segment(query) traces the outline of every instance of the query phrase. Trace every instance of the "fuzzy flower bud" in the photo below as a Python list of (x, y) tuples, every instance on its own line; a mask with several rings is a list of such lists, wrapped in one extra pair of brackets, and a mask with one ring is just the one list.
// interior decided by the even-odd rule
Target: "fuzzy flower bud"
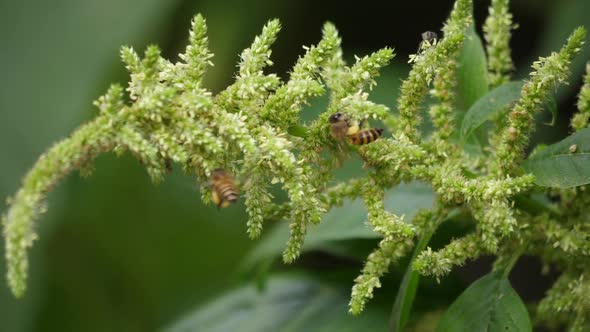
[(508, 9), (509, 0), (493, 0), (489, 9), (489, 14), (486, 20), (483, 28), (484, 32), (484, 36), (487, 43), (488, 67), (488, 76), (490, 84), (490, 88), (496, 87), (510, 80), (510, 74), (514, 67), (511, 57), (510, 42), (511, 34), (511, 30), (515, 28), (512, 15)]
[(573, 117), (571, 121), (571, 126), (574, 130), (578, 131), (582, 129), (587, 127), (590, 117), (590, 62), (586, 66), (586, 73), (584, 77), (584, 84), (582, 87), (578, 96), (578, 100), (577, 105), (578, 111)]

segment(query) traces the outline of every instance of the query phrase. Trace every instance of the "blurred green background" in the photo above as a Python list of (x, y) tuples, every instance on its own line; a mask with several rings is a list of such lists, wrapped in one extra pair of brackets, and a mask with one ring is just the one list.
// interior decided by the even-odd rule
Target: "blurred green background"
[[(42, 152), (96, 114), (91, 102), (104, 92), (111, 82), (126, 83), (127, 75), (117, 53), (121, 45), (130, 45), (139, 50), (151, 43), (160, 45), (166, 57), (173, 58), (184, 48), (191, 17), (199, 12), (206, 16), (215, 65), (206, 76), (207, 86), (216, 93), (231, 82), (239, 52), (247, 47), (268, 19), (278, 17), (284, 28), (273, 50), (274, 68), (284, 79), (289, 68), (303, 52), (302, 46), (318, 42), (322, 24), (327, 20), (334, 22), (341, 33), (346, 58), (371, 52), (385, 46), (395, 47), (398, 54), (391, 66), (385, 69), (372, 99), (394, 108), (398, 84), (407, 71), (407, 55), (416, 51), (420, 33), (426, 30), (438, 30), (451, 8), (452, 1), (327, 2), (303, 1), (212, 1), (161, 0), (93, 1), (89, 0), (13, 1), (1, 0), (0, 5), (0, 156), (0, 212), (5, 210), (4, 198), (16, 192), (22, 177)], [(108, 154), (97, 158), (94, 174), (88, 179), (72, 174), (49, 195), (49, 209), (38, 224), (39, 239), (32, 250), (27, 293), (23, 299), (15, 301), (4, 284), (0, 285), (0, 331), (148, 331), (170, 326), (185, 313), (244, 281), (235, 269), (256, 242), (248, 240), (245, 231), (246, 216), (242, 204), (221, 211), (201, 205), (196, 180), (177, 169), (159, 186), (152, 185), (144, 169), (131, 157)], [(513, 0), (512, 9), (519, 27), (512, 42), (518, 77), (522, 77), (535, 57), (558, 48), (576, 25), (590, 26), (590, 4), (587, 0), (551, 1)], [(375, 240), (367, 239), (332, 247), (331, 256), (316, 252), (304, 258), (299, 266), (285, 272), (314, 274), (319, 269), (325, 282), (346, 292), (333, 298), (343, 305), (338, 315), (344, 315), (347, 292), (360, 268), (360, 260), (334, 257), (334, 252), (354, 251), (360, 258), (376, 244)], [(590, 55), (587, 47), (574, 66), (572, 84), (558, 92), (560, 116), (555, 126), (545, 128), (535, 140), (550, 143), (567, 134), (567, 123), (581, 79), (583, 65)], [(431, 300), (431, 308), (450, 302), (473, 276), (466, 271), (440, 286), (425, 284), (418, 296)], [(389, 311), (400, 275), (394, 271), (378, 299)], [(476, 0), (475, 13), (479, 31), (486, 15), (488, 2)], [(4, 276), (3, 244), (0, 272)]]

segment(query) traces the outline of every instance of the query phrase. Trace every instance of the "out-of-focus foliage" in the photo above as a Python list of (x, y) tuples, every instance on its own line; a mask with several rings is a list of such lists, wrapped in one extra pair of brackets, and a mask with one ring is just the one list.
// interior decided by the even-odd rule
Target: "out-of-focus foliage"
[(200, 331), (221, 332), (231, 331), (254, 332), (299, 331), (317, 331), (334, 332), (343, 330), (358, 331), (368, 330), (375, 331), (382, 331), (387, 323), (387, 310), (380, 308), (360, 317), (341, 314), (346, 310), (347, 292), (342, 292), (342, 288), (335, 285), (323, 284), (317, 280), (303, 277), (285, 277), (277, 276), (270, 279), (263, 293), (252, 286), (240, 288), (223, 295), (214, 302), (206, 304), (201, 308), (187, 314), (185, 318), (163, 331), (172, 332), (194, 331), (197, 327)]

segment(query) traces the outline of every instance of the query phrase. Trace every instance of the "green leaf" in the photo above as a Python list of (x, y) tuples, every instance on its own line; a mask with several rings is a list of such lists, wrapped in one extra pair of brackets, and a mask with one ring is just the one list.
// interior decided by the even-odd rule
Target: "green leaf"
[(590, 128), (587, 128), (573, 134), (559, 142), (548, 146), (542, 150), (535, 153), (528, 158), (523, 165), (524, 169), (535, 176), (535, 183), (541, 186), (566, 188), (590, 183)]
[(365, 311), (362, 315), (357, 317), (347, 314), (348, 293), (344, 292), (339, 288), (303, 277), (287, 276), (271, 278), (264, 292), (258, 292), (255, 286), (251, 285), (234, 290), (195, 310), (172, 326), (163, 331), (169, 332), (192, 331), (223, 332), (227, 331), (256, 332), (317, 331), (327, 332), (336, 331), (366, 331), (383, 330), (387, 319), (385, 310), (374, 309)]
[[(353, 239), (372, 239), (379, 238), (379, 234), (375, 233), (366, 222), (367, 213), (362, 200), (358, 199), (351, 202), (345, 203), (343, 207), (334, 208), (326, 214), (319, 225), (309, 230), (302, 251), (308, 251), (318, 248), (330, 241)], [(431, 207), (434, 200), (434, 195), (430, 186), (417, 182), (402, 184), (385, 194), (385, 207), (398, 215), (405, 215), (405, 220), (410, 220), (419, 209)], [(257, 246), (244, 258), (240, 270), (245, 271), (255, 268), (256, 264), (270, 257), (279, 257), (289, 237), (289, 229), (287, 221), (283, 221), (264, 236)]]
[(558, 211), (546, 195), (541, 193), (523, 194), (521, 193), (513, 197), (514, 201), (514, 205), (517, 209), (525, 211), (532, 215), (538, 215), (542, 213), (546, 213), (550, 215), (555, 218), (559, 218), (561, 217)]
[(479, 128), (487, 121), (494, 117), (499, 112), (506, 110), (508, 106), (520, 98), (521, 89), (524, 83), (522, 82), (513, 81), (504, 84), (492, 90), (470, 107), (463, 119), (460, 132), (462, 141), (471, 136), (473, 132)]
[(418, 243), (413, 252), (412, 257), (407, 267), (396, 297), (392, 311), (392, 316), (390, 324), (390, 331), (403, 331), (409, 317), (419, 283), (419, 275), (413, 268), (413, 262), (417, 255), (424, 250), (433, 234), (435, 229), (433, 228), (426, 230), (422, 235)]
[(458, 108), (464, 110), (469, 109), (474, 103), (488, 92), (487, 67), (487, 62), (485, 53), (482, 42), (472, 25), (467, 29), (462, 51), (459, 58), (458, 79), (457, 96)]
[(449, 308), (441, 320), (437, 328), (436, 332), (477, 332), (481, 331), (492, 332), (519, 332), (532, 331), (531, 322), (526, 307), (518, 295), (511, 286), (507, 278), (500, 273), (495, 272), (482, 277), (466, 289)]

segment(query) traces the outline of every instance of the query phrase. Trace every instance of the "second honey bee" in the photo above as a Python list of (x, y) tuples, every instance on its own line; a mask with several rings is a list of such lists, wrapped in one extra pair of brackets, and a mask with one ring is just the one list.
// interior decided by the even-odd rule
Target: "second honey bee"
[(377, 128), (373, 128), (361, 130), (359, 124), (347, 118), (345, 114), (341, 112), (337, 112), (329, 117), (331, 136), (338, 140), (347, 139), (350, 144), (357, 145), (364, 145), (375, 141), (382, 135), (383, 129)]
[(422, 40), (428, 42), (429, 44), (433, 44), (438, 38), (438, 34), (432, 31), (426, 31), (421, 34)]
[(213, 170), (210, 177), (210, 182), (212, 198), (213, 203), (219, 208), (223, 208), (228, 207), (231, 203), (235, 203), (239, 198), (239, 194), (231, 174), (223, 169), (219, 168)]
[(438, 39), (438, 35), (435, 32), (431, 31), (426, 31), (421, 34), (421, 36), (422, 40), (419, 45), (417, 52), (418, 53), (419, 53), (427, 48), (436, 44)]

